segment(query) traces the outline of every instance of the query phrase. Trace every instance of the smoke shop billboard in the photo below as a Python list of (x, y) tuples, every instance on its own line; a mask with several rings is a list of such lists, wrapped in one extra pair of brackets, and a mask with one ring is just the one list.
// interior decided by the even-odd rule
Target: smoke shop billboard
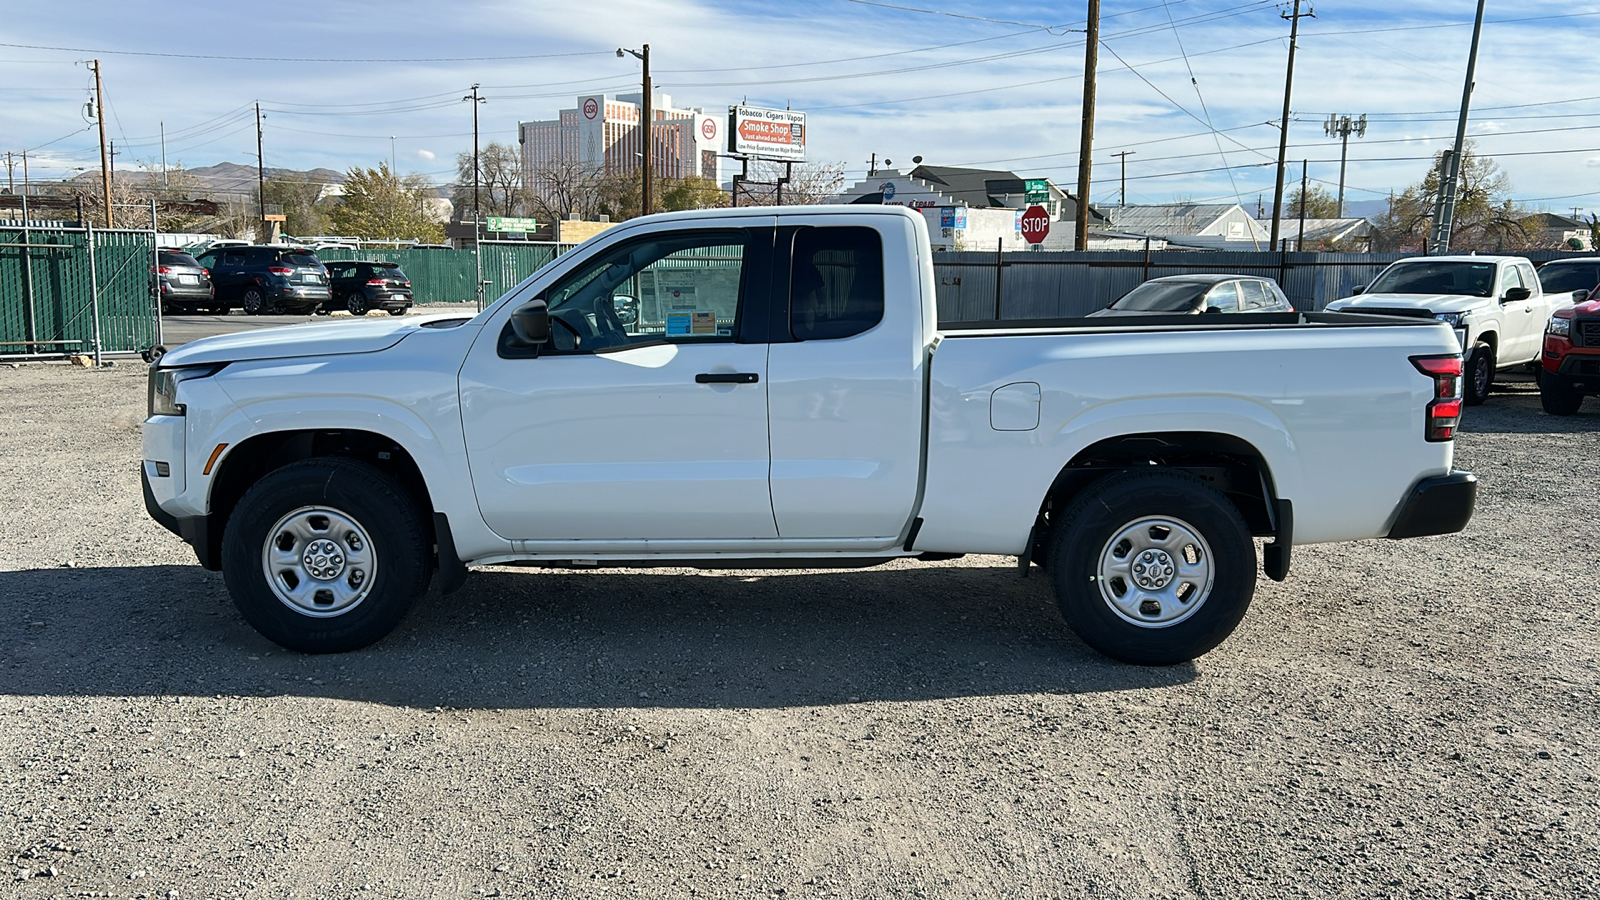
[(805, 161), (805, 113), (796, 111), (738, 106), (730, 107), (729, 134), (729, 152), (751, 157), (794, 162)]

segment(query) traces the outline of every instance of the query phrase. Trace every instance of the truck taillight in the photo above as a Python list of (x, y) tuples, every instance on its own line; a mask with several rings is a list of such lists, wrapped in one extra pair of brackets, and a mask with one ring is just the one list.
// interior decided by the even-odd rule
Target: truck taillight
[(1460, 355), (1412, 356), (1411, 361), (1418, 370), (1434, 380), (1434, 399), (1427, 404), (1425, 411), (1425, 439), (1433, 443), (1452, 440), (1459, 424), (1462, 406), (1461, 390), (1463, 373), (1463, 361)]
[(374, 286), (383, 286), (388, 283), (382, 278), (375, 278), (366, 282), (367, 285)]
[(160, 274), (165, 275), (170, 273), (170, 268), (166, 266), (160, 266), (158, 267), (152, 267), (151, 272), (153, 274)]
[(293, 274), (294, 270), (293, 268), (281, 266), (269, 266), (268, 270), (271, 274), (285, 276)]

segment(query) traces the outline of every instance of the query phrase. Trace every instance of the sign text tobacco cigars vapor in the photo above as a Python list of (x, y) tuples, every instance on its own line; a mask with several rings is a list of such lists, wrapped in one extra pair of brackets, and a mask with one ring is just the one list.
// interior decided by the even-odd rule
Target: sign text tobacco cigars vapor
[(752, 157), (794, 162), (805, 161), (805, 127), (806, 113), (796, 111), (737, 106), (729, 109), (728, 148), (731, 153)]

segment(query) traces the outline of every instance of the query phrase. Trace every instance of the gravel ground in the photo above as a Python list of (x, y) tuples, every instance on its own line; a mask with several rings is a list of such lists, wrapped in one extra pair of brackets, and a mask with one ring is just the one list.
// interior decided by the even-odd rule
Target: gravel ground
[(1252, 610), (1232, 640), (1194, 664), (1150, 670), (1113, 664), (1081, 646), (1055, 612), (1045, 578), (1019, 579), (1007, 557), (840, 572), (546, 574), (485, 569), (449, 599), (432, 592), (390, 639), (362, 653), (312, 658), (275, 649), (236, 616), (218, 576), (199, 569), (185, 546), (145, 517), (136, 480), (144, 366), (125, 362), (98, 373), (45, 364), (0, 371), (0, 503), (0, 839), (7, 896), (322, 897), (1548, 897), (1600, 896), (1600, 738), (1597, 734), (1596, 484), (1600, 484), (1600, 400), (1572, 419), (1546, 417), (1526, 386), (1469, 411), (1458, 462), (1483, 478), (1478, 515), (1463, 536), (1298, 548), (1288, 583), (1262, 582)]

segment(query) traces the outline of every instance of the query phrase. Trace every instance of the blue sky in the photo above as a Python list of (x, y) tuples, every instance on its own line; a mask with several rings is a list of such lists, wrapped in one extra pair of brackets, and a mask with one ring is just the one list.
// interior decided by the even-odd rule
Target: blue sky
[[(482, 139), (516, 142), (516, 121), (551, 117), (579, 93), (637, 91), (638, 63), (613, 51), (650, 42), (657, 85), (678, 104), (716, 110), (740, 102), (808, 110), (812, 159), (844, 162), (851, 180), (864, 177), (870, 153), (904, 162), (997, 167), (1075, 185), (1083, 60), (1083, 3), (815, 0), (808, 3), (524, 0), (215, 3), (183, 13), (169, 3), (13, 2), (0, 26), (0, 152), (28, 149), (34, 177), (59, 177), (99, 163), (96, 137), (81, 114), (93, 78), (79, 61), (98, 54), (105, 72), (108, 134), (118, 143), (118, 170), (160, 161), (159, 122), (166, 127), (169, 163), (255, 162), (254, 102), (263, 104), (266, 164), (296, 168), (374, 165), (394, 153), (399, 169), (446, 182), (454, 154), (471, 147), (471, 110), (460, 99), (474, 81), (483, 85)], [(1270, 200), (1288, 39), (1287, 5), (1250, 0), (1103, 0), (1093, 199), (1114, 203), (1119, 187), (1115, 152), (1127, 150), (1128, 202)], [(1471, 32), (1472, 0), (1329, 1), (1302, 22), (1290, 133), (1291, 181), (1307, 158), (1311, 177), (1331, 189), (1338, 179), (1339, 145), (1322, 128), (1328, 113), (1368, 114), (1367, 136), (1351, 139), (1347, 198), (1371, 201), (1420, 180), (1432, 155), (1453, 137)], [(1600, 3), (1497, 2), (1488, 5), (1469, 135), (1509, 173), (1516, 199), (1552, 211), (1600, 211), (1600, 85), (1592, 76)]]

